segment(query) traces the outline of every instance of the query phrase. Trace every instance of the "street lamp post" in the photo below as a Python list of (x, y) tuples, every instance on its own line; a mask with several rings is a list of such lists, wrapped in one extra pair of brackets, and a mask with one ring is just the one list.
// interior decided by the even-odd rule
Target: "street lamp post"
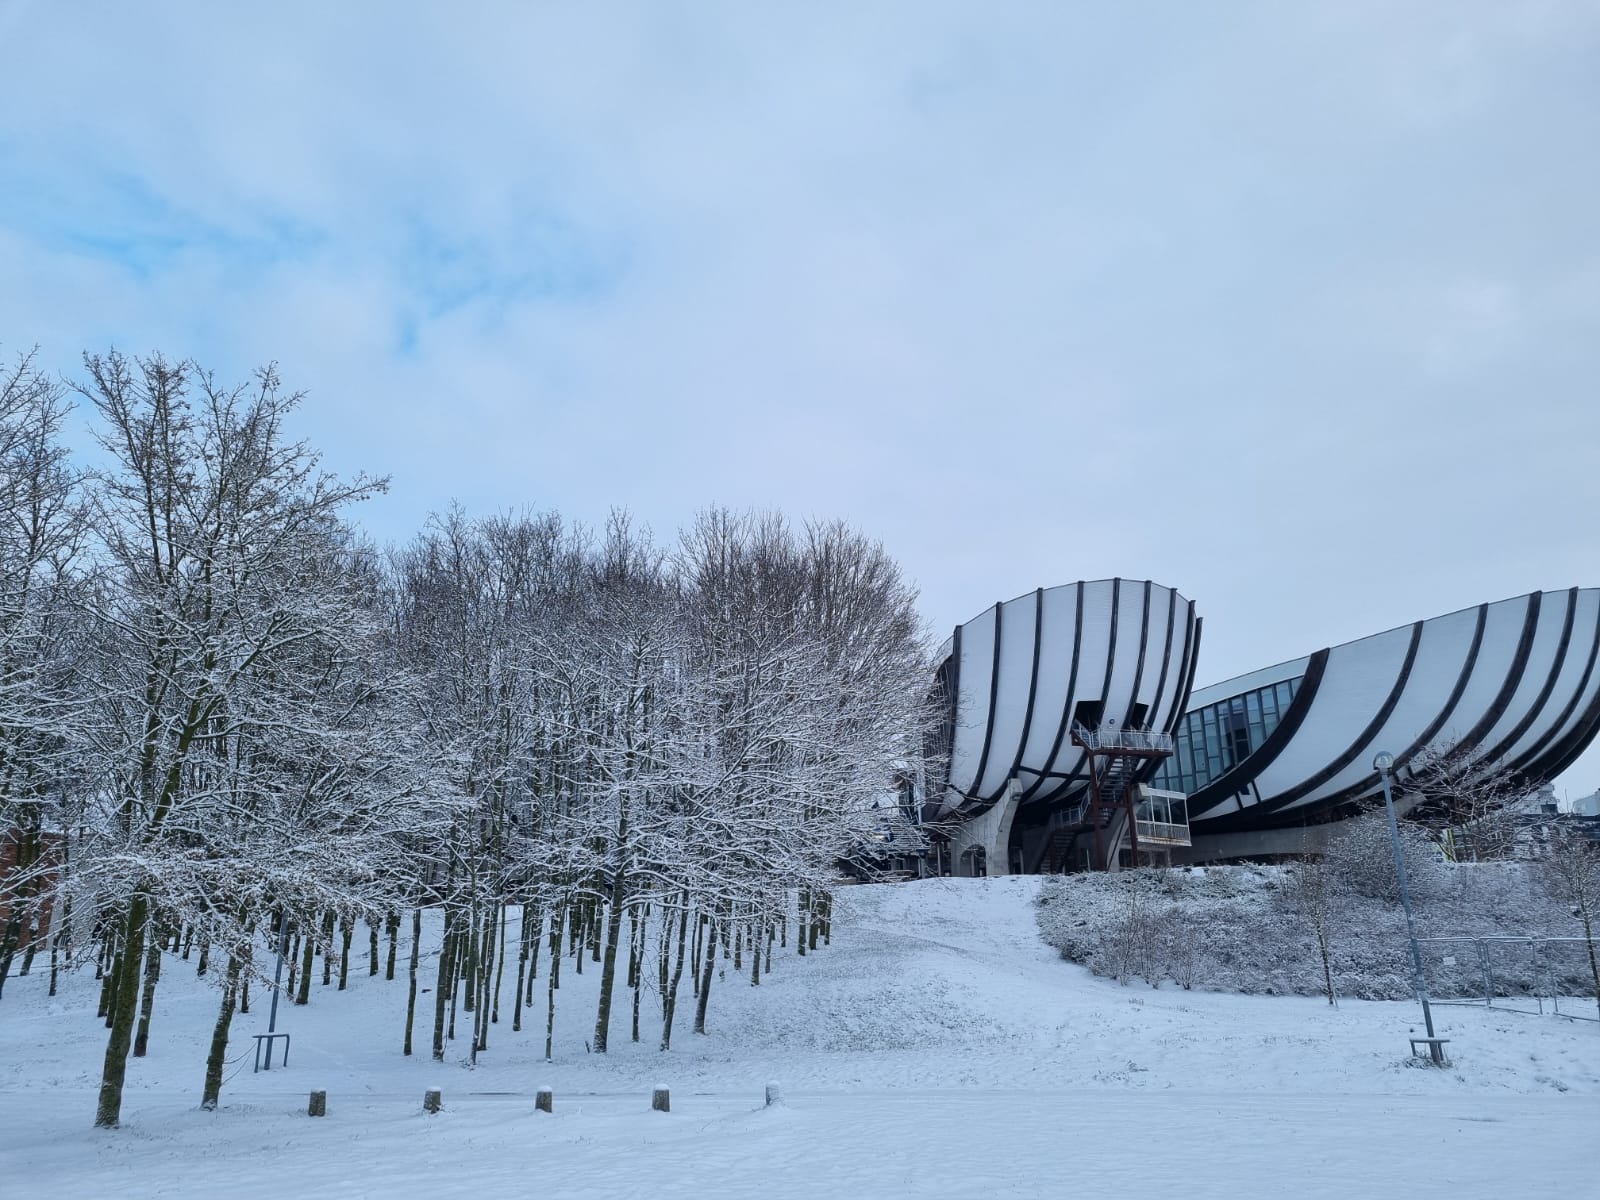
[(1380, 776), (1385, 803), (1402, 904), (1406, 919), (1413, 970), (1415, 993), (1423, 1012), (1431, 1060), (1437, 1065), (1445, 1064), (1442, 1048), (1435, 1036), (1429, 999), (1426, 989), (1409, 890), (1408, 879), (1392, 795), (1390, 775), (1394, 760), (1392, 754), (1382, 750), (1374, 757), (1373, 766)]

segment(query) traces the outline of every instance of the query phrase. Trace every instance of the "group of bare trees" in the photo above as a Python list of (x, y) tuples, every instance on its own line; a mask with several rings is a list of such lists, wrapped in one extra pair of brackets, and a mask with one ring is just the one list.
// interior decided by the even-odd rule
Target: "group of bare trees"
[(925, 651), (910, 591), (880, 548), (840, 525), (816, 525), (796, 533), (779, 518), (704, 513), (673, 547), (663, 547), (618, 516), (595, 545), (551, 516), (438, 520), (399, 557), (395, 596), (399, 645), (428, 687), (425, 718), (431, 749), (450, 769), (458, 805), (430, 885), (444, 906), (446, 938), (435, 996), (432, 1054), (443, 1057), (457, 991), (471, 995), (473, 1054), (487, 1043), (509, 946), (504, 904), (518, 903), (517, 994), (525, 1006), (541, 943), (553, 951), (546, 993), (546, 1054), (551, 1052), (561, 942), (590, 951), (602, 974), (591, 1048), (607, 1051), (618, 974), (633, 991), (632, 1038), (639, 1041), (640, 992), (650, 985), (659, 993), (660, 1047), (670, 1047), (685, 961), (690, 963), (696, 1031), (704, 1030), (712, 978), (710, 946), (729, 947), (757, 984), (775, 938), (786, 941), (788, 904), (799, 895), (804, 944), (814, 945), (838, 865), (861, 841), (870, 807), (918, 744)]
[[(606, 1051), (619, 984), (632, 990), (632, 1038), (640, 1040), (640, 992), (658, 993), (661, 1048), (670, 1046), (685, 966), (703, 1032), (718, 948), (758, 983), (777, 941), (804, 953), (826, 937), (831, 881), (859, 844), (869, 808), (920, 749), (927, 648), (910, 589), (879, 545), (837, 523), (793, 529), (778, 517), (709, 512), (668, 545), (618, 515), (596, 536), (550, 515), (438, 516), (406, 547), (380, 555), (349, 525), (351, 507), (384, 485), (333, 478), (283, 426), (299, 401), (269, 368), (244, 387), (224, 386), (196, 365), (113, 355), (86, 358), (84, 378), (66, 387), (23, 358), (0, 388), (0, 825), (19, 846), (4, 884), (0, 987), (19, 951), (30, 966), (50, 906), (52, 967), (94, 962), (109, 1033), (96, 1123), (117, 1124), (128, 1057), (144, 1052), (163, 953), (197, 943), (221, 990), (202, 1103), (216, 1105), (232, 1015), (286, 947), (295, 1002), (306, 1003), (314, 952), (347, 973), (354, 929), (368, 921), (370, 970), (378, 971), (380, 927), (389, 934), (388, 977), (407, 912), (412, 933), (404, 1052), (413, 1050), (424, 908), (439, 910), (444, 939), (433, 998), (431, 1053), (442, 1059), (463, 1010), (471, 1056), (485, 1048), (514, 959), (513, 1030), (533, 1001), (541, 947), (547, 946), (545, 1048), (551, 1054), (562, 960), (597, 963), (602, 982), (591, 1047)], [(100, 442), (93, 471), (75, 472), (60, 440), (73, 389)]]

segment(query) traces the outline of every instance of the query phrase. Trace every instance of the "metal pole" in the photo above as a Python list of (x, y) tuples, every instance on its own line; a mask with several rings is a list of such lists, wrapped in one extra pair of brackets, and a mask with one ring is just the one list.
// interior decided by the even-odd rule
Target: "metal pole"
[(286, 952), (288, 928), (286, 912), (280, 911), (279, 917), (280, 925), (280, 936), (277, 951), (273, 986), (269, 1015), (269, 1034), (275, 1032), (275, 1027), (283, 965)]
[[(1415, 992), (1422, 1009), (1428, 1038), (1435, 1039), (1435, 1033), (1429, 1000), (1424, 979), (1419, 946), (1416, 933), (1407, 877), (1388, 769), (1381, 769), (1380, 774), (1403, 907), (1406, 919), (1413, 967)], [(1444, 1061), (1442, 1050), (1437, 1041), (1429, 1041), (1430, 1058), (1436, 1064), (1442, 1065)]]

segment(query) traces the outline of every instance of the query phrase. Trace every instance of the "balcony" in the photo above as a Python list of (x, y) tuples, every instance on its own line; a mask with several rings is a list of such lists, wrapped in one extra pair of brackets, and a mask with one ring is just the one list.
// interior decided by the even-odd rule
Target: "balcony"
[(1075, 721), (1072, 727), (1073, 742), (1089, 751), (1149, 755), (1170, 755), (1174, 748), (1173, 736), (1153, 730), (1128, 727), (1106, 726), (1091, 729)]
[(1188, 847), (1192, 844), (1186, 810), (1186, 795), (1141, 786), (1139, 799), (1135, 807), (1135, 830), (1139, 844)]

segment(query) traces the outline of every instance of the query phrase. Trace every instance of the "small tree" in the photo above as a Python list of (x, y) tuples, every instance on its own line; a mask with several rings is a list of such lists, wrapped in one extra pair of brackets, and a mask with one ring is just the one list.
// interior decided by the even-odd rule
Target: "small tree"
[(1162, 961), (1166, 974), (1184, 990), (1190, 990), (1200, 981), (1204, 957), (1205, 935), (1195, 915), (1186, 913), (1181, 905), (1171, 904), (1161, 911), (1158, 917)]
[(1303, 920), (1315, 936), (1322, 969), (1325, 993), (1330, 1006), (1337, 1003), (1331, 967), (1331, 950), (1334, 931), (1339, 923), (1347, 893), (1345, 882), (1336, 868), (1323, 858), (1307, 855), (1285, 877), (1284, 898), (1290, 911)]
[(1100, 928), (1090, 962), (1097, 972), (1116, 979), (1119, 984), (1126, 985), (1133, 976), (1141, 976), (1153, 986), (1158, 986), (1162, 976), (1163, 944), (1163, 915), (1154, 905), (1141, 877), (1130, 873), (1120, 880), (1122, 894), (1120, 911)]
[(1600, 1009), (1600, 963), (1595, 944), (1595, 930), (1600, 921), (1600, 847), (1574, 831), (1562, 829), (1555, 832), (1551, 838), (1548, 856), (1539, 863), (1540, 875), (1552, 898), (1568, 907), (1583, 929), (1597, 1006)]
[(1441, 834), (1448, 833), (1455, 857), (1461, 860), (1479, 862), (1515, 858), (1517, 831), (1515, 804), (1527, 792), (1511, 772), (1483, 764), (1472, 751), (1450, 741), (1414, 756), (1409, 766), (1409, 781), (1401, 787), (1417, 801), (1411, 816)]

